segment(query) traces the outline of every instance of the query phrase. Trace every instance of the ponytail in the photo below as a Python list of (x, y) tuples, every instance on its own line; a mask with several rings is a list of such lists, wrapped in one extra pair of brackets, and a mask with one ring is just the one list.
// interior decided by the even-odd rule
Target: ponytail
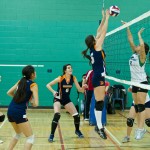
[(14, 96), (14, 98), (13, 98), (16, 103), (20, 103), (21, 102), (25, 99), (26, 95), (26, 86), (27, 82), (26, 84), (27, 80), (26, 77), (22, 77), (22, 78), (19, 83), (18, 86), (18, 88)]
[(88, 49), (90, 48), (85, 49), (87, 50), (82, 51), (83, 58), (87, 58), (89, 60), (89, 64), (91, 64), (91, 59), (90, 55), (87, 55)]

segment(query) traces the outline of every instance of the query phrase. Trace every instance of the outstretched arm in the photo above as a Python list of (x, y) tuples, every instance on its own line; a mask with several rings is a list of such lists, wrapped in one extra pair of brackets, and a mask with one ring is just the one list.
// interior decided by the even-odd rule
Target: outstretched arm
[[(127, 27), (127, 34), (129, 43), (131, 48), (133, 52), (136, 52), (135, 47), (135, 46), (132, 34), (129, 27)], [(126, 22), (122, 21), (121, 20), (122, 24), (126, 24)]]
[(97, 41), (98, 37), (99, 39), (102, 31), (102, 30), (105, 20), (105, 13), (103, 8), (102, 11), (102, 19), (100, 24), (97, 30), (96, 39)]
[(101, 33), (98, 39), (96, 39), (96, 45), (95, 49), (98, 50), (102, 50), (102, 46), (105, 38), (108, 26), (108, 22), (109, 18), (110, 14), (109, 16), (109, 12), (107, 9), (105, 13), (107, 13), (105, 15), (105, 19), (104, 24), (101, 29)]
[(140, 60), (143, 64), (144, 63), (146, 59), (146, 55), (144, 46), (144, 42), (142, 38), (141, 34), (144, 30), (144, 28), (141, 28), (138, 33), (139, 42), (141, 47), (140, 54)]

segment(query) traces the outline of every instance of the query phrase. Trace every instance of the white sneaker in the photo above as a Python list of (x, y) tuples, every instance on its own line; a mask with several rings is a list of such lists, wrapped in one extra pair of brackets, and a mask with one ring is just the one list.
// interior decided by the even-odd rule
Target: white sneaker
[(127, 136), (125, 136), (122, 141), (122, 143), (125, 143), (130, 142), (130, 138)]
[(136, 134), (136, 135), (135, 139), (138, 140), (142, 139), (145, 133), (146, 133), (146, 129), (137, 129)]
[(136, 139), (137, 134), (137, 130), (139, 129), (135, 129), (134, 134), (134, 138)]
[(2, 139), (1, 141), (0, 139), (0, 144), (3, 143)]

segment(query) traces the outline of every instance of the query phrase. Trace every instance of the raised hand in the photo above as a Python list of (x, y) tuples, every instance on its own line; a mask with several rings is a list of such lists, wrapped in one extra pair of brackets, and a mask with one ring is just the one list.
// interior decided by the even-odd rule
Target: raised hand
[(122, 20), (121, 21), (121, 22), (123, 25), (127, 23), (128, 22), (126, 22)]
[(146, 28), (141, 28), (138, 32), (138, 34), (141, 34), (145, 29)]
[(102, 8), (102, 17), (106, 16), (105, 15), (104, 8)]
[(106, 14), (106, 18), (109, 18), (110, 14), (108, 9), (106, 9), (105, 14)]

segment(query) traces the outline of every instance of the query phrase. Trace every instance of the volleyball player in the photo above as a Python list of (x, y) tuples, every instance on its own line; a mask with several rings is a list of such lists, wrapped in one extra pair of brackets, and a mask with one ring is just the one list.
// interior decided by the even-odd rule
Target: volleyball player
[(15, 131), (15, 134), (10, 143), (9, 146), (8, 150), (13, 150), (13, 149), (17, 143), (21, 136), (21, 132), (22, 133), (26, 136), (26, 141), (24, 149), (29, 150), (31, 149), (34, 142), (34, 135), (32, 131), (31, 126), (26, 115), (26, 110), (29, 102), (30, 100), (33, 107), (39, 106), (38, 105), (38, 88), (36, 83), (32, 81), (34, 80), (36, 76), (35, 69), (31, 66), (30, 65), (23, 68), (22, 73), (23, 76), (20, 81), (19, 81), (13, 86), (8, 90), (7, 94), (12, 97), (12, 100), (10, 104), (9, 105), (7, 113), (8, 119)]
[[(104, 58), (105, 60), (105, 54), (102, 48), (103, 43), (106, 35), (108, 25), (109, 15), (110, 17), (108, 9), (104, 14), (104, 10), (102, 10), (102, 15), (103, 17), (101, 23), (98, 28), (96, 37), (95, 37), (92, 35), (87, 36), (85, 40), (85, 41), (87, 48), (87, 49), (82, 52), (83, 56), (88, 59), (89, 59), (91, 64), (92, 64), (93, 74), (92, 82), (94, 89), (94, 93), (96, 101), (95, 108), (95, 114), (97, 125), (99, 129), (100, 138), (107, 139), (101, 120), (103, 107), (104, 106), (105, 88), (105, 74), (106, 76), (105, 67), (105, 63)], [(90, 57), (87, 53), (90, 48)]]
[[(70, 95), (71, 89), (73, 85), (74, 82), (75, 84), (75, 85), (79, 92), (84, 92), (84, 88), (81, 88), (75, 76), (72, 75), (72, 68), (70, 64), (67, 64), (63, 66), (63, 75), (58, 77), (47, 84), (46, 87), (53, 93), (54, 97), (54, 116), (51, 125), (51, 131), (50, 135), (48, 139), (49, 142), (53, 142), (55, 130), (56, 130), (59, 120), (61, 116), (60, 113), (61, 105), (63, 105), (66, 110), (73, 116), (74, 120), (75, 130), (75, 134), (77, 134), (79, 138), (83, 138), (84, 137), (80, 130), (79, 131), (80, 121), (80, 117), (74, 105), (71, 101), (70, 99)], [(56, 92), (52, 87), (52, 86), (56, 84), (58, 84), (58, 88)]]
[(85, 91), (85, 100), (84, 115), (84, 119), (85, 121), (89, 121), (89, 113), (91, 101), (93, 93), (92, 76), (93, 78), (93, 70), (89, 70), (86, 74), (86, 79), (85, 77), (86, 81), (86, 82), (88, 86), (88, 87)]
[[(146, 72), (145, 73), (146, 55), (147, 55), (149, 51), (149, 47), (148, 44), (145, 43), (141, 35), (144, 30), (144, 28), (141, 28), (138, 32), (139, 45), (137, 47), (134, 43), (132, 34), (129, 27), (127, 27), (127, 34), (129, 43), (133, 53), (129, 61), (130, 70), (131, 74), (131, 81), (143, 84), (148, 84)], [(138, 128), (135, 133), (135, 139), (140, 140), (144, 135), (145, 131), (144, 127), (145, 115), (145, 103), (146, 97), (148, 90), (133, 85), (132, 88), (132, 96), (136, 105), (134, 105), (136, 113), (138, 113)], [(123, 25), (124, 24), (126, 23), (122, 21)]]
[[(134, 122), (135, 118), (137, 114), (135, 110), (134, 103), (135, 102), (133, 102), (129, 112), (129, 115), (127, 119), (127, 135), (123, 138), (122, 143), (125, 143), (130, 141), (130, 136)], [(145, 104), (145, 123), (149, 128), (150, 126), (150, 99), (148, 93), (147, 94)], [(131, 92), (132, 92), (132, 85), (129, 89), (128, 87), (128, 91)]]

